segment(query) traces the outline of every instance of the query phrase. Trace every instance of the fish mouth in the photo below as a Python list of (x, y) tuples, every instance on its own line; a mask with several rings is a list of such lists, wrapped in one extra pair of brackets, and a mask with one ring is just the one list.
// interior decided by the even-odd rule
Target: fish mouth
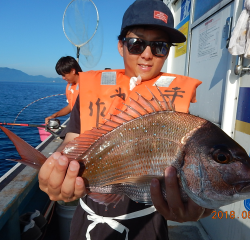
[(235, 185), (235, 188), (236, 192), (241, 193), (250, 193), (250, 182), (246, 182), (242, 183), (239, 183)]

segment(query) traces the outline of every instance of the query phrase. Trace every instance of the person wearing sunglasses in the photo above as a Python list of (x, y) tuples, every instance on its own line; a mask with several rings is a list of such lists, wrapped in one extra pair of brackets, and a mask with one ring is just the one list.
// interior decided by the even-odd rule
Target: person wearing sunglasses
[[(211, 214), (212, 210), (202, 208), (189, 199), (187, 203), (182, 202), (175, 168), (170, 167), (165, 170), (165, 183), (168, 200), (165, 201), (161, 192), (159, 181), (154, 178), (151, 183), (151, 196), (155, 209), (142, 203), (137, 203), (131, 200), (127, 196), (114, 207), (109, 205), (107, 211), (104, 205), (99, 204), (88, 197), (82, 177), (78, 177), (79, 165), (76, 160), (69, 163), (68, 159), (59, 152), (63, 149), (67, 142), (71, 141), (81, 133), (94, 127), (101, 121), (101, 114), (106, 115), (134, 96), (135, 92), (143, 93), (146, 86), (154, 92), (153, 85), (157, 85), (164, 90), (179, 84), (185, 89), (183, 96), (175, 100), (175, 106), (177, 110), (187, 112), (190, 103), (195, 97), (195, 89), (201, 82), (193, 78), (160, 72), (170, 50), (174, 44), (186, 41), (185, 36), (175, 28), (172, 14), (168, 7), (160, 0), (136, 0), (126, 11), (123, 17), (120, 35), (118, 37), (118, 50), (124, 61), (125, 69), (92, 71), (80, 73), (80, 87), (79, 96), (71, 113), (64, 142), (52, 156), (43, 165), (39, 173), (39, 187), (50, 196), (51, 200), (73, 201), (80, 198), (80, 203), (77, 207), (71, 223), (70, 240), (86, 239), (99, 240), (109, 239), (158, 240), (168, 240), (168, 233), (166, 219), (180, 222), (189, 221), (196, 221)], [(95, 104), (99, 104), (100, 116), (94, 111)], [(185, 102), (179, 99), (186, 99)], [(189, 92), (189, 88), (194, 89)]]

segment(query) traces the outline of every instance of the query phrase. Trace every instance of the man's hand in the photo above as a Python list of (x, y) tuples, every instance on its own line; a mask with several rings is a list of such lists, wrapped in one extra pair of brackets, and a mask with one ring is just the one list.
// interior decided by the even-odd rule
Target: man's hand
[(48, 116), (50, 117), (45, 118), (45, 125), (47, 125), (50, 119), (55, 118), (52, 116)]
[(60, 152), (55, 152), (49, 157), (40, 169), (38, 178), (39, 180), (39, 185), (40, 189), (48, 194), (51, 200), (55, 201), (62, 200), (66, 202), (74, 201), (74, 200), (78, 199), (86, 194), (86, 191), (83, 179), (81, 177), (77, 177), (79, 170), (79, 163), (76, 161), (71, 161), (69, 165), (67, 157), (63, 156)]
[(173, 167), (168, 167), (165, 171), (165, 180), (166, 192), (168, 197), (167, 202), (164, 199), (160, 188), (160, 184), (157, 179), (153, 179), (151, 183), (151, 196), (153, 203), (157, 210), (166, 220), (170, 220), (178, 222), (197, 221), (201, 218), (207, 217), (212, 213), (213, 209), (206, 209), (198, 205), (189, 198), (187, 203), (182, 202), (178, 183), (177, 178), (176, 169)]

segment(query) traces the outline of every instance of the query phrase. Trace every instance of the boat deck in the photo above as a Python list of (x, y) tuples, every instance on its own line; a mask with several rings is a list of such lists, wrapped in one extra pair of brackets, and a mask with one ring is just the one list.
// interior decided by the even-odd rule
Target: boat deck
[(200, 222), (193, 222), (179, 223), (171, 221), (168, 221), (169, 239), (170, 240), (211, 240), (211, 239), (207, 234), (202, 226)]

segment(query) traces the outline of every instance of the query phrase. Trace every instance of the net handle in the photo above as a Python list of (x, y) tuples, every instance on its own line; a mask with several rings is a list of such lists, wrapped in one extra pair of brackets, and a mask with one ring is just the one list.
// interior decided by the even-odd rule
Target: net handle
[(77, 62), (79, 63), (80, 49), (80, 47), (77, 47)]
[(99, 14), (98, 10), (96, 6), (92, 0), (89, 0), (94, 6), (96, 10), (97, 16), (97, 24), (95, 30), (93, 34), (88, 40), (88, 41), (85, 42), (79, 45), (76, 44), (70, 40), (65, 31), (64, 24), (64, 20), (66, 12), (71, 3), (75, 1), (76, 0), (72, 0), (67, 6), (64, 12), (63, 16), (62, 25), (63, 27), (63, 31), (65, 35), (69, 42), (70, 42), (75, 46), (78, 48), (82, 47), (83, 46), (89, 42), (94, 36), (98, 28), (99, 22)]

